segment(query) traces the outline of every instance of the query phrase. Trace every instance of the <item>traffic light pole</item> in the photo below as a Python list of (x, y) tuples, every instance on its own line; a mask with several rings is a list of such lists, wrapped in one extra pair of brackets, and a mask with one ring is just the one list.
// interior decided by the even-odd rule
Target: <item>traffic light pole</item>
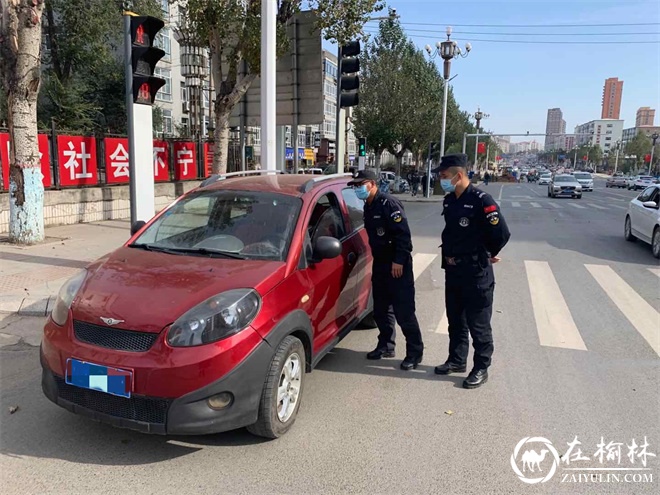
[(128, 146), (129, 178), (130, 210), (130, 220), (132, 226), (137, 220), (137, 194), (135, 148), (134, 110), (133, 91), (132, 47), (131, 26), (131, 14), (128, 12), (124, 12), (124, 38), (125, 52), (124, 56), (125, 68), (125, 102), (127, 118)]
[(336, 109), (336, 122), (335, 145), (335, 156), (334, 156), (336, 167), (336, 171), (339, 175), (344, 172), (344, 151), (343, 146), (340, 145), (341, 141), (341, 96), (342, 92), (341, 85), (342, 70), (341, 72), (342, 50), (341, 45), (338, 43), (337, 58), (337, 89), (336, 96), (337, 100)]

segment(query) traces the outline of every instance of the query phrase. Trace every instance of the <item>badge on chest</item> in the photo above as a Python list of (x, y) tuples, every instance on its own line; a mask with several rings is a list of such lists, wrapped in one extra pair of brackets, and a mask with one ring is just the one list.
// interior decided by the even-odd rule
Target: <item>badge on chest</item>
[(468, 227), (470, 223), (469, 219), (466, 217), (461, 217), (459, 221), (459, 225), (462, 227)]
[(384, 228), (380, 227), (378, 227), (376, 232), (378, 236), (384, 236), (385, 234)]

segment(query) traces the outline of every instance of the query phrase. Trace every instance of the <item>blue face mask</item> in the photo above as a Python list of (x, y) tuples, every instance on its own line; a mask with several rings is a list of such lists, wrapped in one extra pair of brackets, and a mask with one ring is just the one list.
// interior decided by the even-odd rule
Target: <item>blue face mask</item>
[(455, 185), (451, 183), (456, 176), (452, 177), (454, 178), (446, 179), (441, 179), (441, 186), (444, 191), (448, 193), (454, 192), (455, 190)]
[(369, 196), (369, 192), (365, 184), (363, 184), (355, 189), (356, 194), (358, 198), (362, 200), (366, 200)]

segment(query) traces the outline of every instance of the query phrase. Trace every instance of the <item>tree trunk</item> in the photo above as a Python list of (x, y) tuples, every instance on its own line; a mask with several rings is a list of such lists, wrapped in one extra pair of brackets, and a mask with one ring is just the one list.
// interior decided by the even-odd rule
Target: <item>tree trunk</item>
[(214, 140), (215, 144), (214, 151), (212, 171), (213, 174), (223, 174), (227, 172), (229, 137), (229, 119), (232, 109), (224, 109), (220, 113), (216, 108), (215, 117), (215, 121)]
[(1, 53), (0, 72), (3, 81), (3, 88), (7, 96), (10, 143), (10, 206), (9, 237), (12, 242), (23, 244), (32, 244), (44, 240), (44, 229), (43, 208), (44, 194), (38, 146), (37, 111), (37, 101), (40, 79), (41, 18), (44, 6), (44, 0), (10, 0), (3, 2), (0, 29), (0, 49)]

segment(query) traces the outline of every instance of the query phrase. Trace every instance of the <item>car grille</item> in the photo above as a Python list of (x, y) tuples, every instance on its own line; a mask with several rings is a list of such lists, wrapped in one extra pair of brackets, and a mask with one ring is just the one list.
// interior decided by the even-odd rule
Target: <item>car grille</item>
[(116, 329), (74, 320), (73, 324), (75, 337), (82, 342), (106, 348), (132, 352), (145, 352), (153, 345), (159, 334)]
[(134, 396), (130, 398), (119, 397), (95, 390), (86, 389), (67, 384), (64, 379), (56, 376), (55, 378), (58, 388), (58, 395), (62, 399), (87, 409), (118, 418), (154, 424), (166, 424), (167, 412), (170, 404), (170, 400)]
[(562, 186), (561, 189), (565, 191), (569, 191), (574, 190), (574, 187), (572, 186)]

